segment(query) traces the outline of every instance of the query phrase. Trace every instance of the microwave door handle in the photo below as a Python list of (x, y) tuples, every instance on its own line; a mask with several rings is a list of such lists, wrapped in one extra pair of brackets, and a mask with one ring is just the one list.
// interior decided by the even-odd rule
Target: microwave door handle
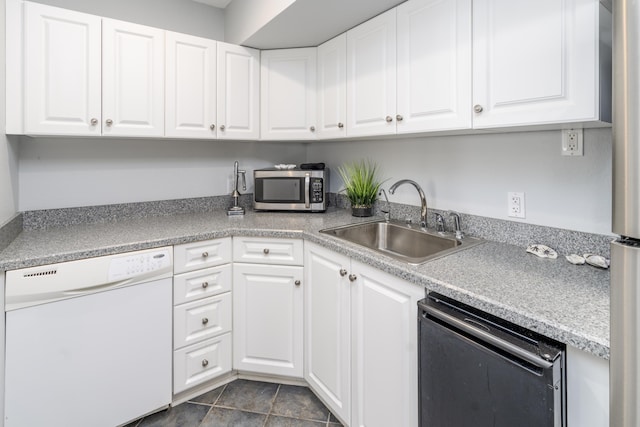
[(310, 208), (310, 199), (309, 195), (310, 189), (310, 175), (307, 173), (305, 176), (304, 192), (305, 198), (305, 208)]

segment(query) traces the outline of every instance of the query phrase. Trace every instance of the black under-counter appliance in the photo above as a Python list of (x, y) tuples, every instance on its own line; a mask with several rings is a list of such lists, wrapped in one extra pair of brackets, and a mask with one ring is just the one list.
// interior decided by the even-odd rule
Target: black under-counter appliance
[(419, 341), (419, 367), (420, 427), (515, 427), (529, 427), (566, 426), (566, 368), (565, 345), (435, 293), (429, 293), (426, 298), (418, 303)]

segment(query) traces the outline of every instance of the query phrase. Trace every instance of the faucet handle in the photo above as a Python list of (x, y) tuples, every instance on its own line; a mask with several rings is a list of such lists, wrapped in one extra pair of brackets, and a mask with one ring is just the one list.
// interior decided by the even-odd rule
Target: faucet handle
[(439, 213), (434, 213), (434, 214), (436, 218), (436, 231), (439, 232), (445, 232), (445, 222), (443, 216)]
[(464, 238), (464, 234), (461, 229), (460, 216), (457, 212), (451, 211), (447, 211), (447, 215), (453, 218), (454, 222), (454, 228), (456, 239), (461, 240)]
[(242, 187), (243, 191), (246, 191), (246, 170), (238, 170), (238, 174), (240, 174), (242, 178)]

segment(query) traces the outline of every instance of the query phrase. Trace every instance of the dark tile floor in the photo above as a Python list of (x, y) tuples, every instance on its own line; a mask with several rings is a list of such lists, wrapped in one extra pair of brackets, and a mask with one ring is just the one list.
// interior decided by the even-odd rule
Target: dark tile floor
[(340, 423), (309, 389), (305, 387), (244, 380), (236, 380), (230, 383), (164, 411), (146, 417), (130, 424), (126, 427), (264, 427), (341, 427)]

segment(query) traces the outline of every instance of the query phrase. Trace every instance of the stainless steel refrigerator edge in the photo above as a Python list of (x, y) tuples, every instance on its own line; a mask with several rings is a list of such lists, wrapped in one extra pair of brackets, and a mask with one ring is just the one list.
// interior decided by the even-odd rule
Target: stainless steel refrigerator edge
[(611, 246), (611, 311), (610, 376), (610, 426), (615, 427), (640, 427), (640, 0), (614, 0), (613, 9), (613, 195), (612, 229), (619, 237)]

